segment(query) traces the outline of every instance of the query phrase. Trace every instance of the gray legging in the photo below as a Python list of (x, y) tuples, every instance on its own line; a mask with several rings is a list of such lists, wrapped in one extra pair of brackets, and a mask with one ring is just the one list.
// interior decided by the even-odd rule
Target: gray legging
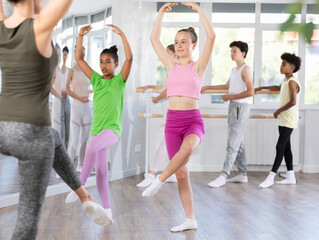
[(68, 156), (57, 131), (48, 126), (38, 126), (31, 124), (16, 122), (6, 122), (0, 121), (0, 153), (7, 155), (13, 156), (19, 159), (19, 177), (20, 193), (18, 215), (17, 223), (13, 234), (12, 239), (17, 240), (29, 240), (36, 239), (37, 227), (44, 198), (49, 179), (52, 165), (55, 170), (67, 185), (73, 190), (78, 189), (82, 184), (77, 174), (73, 163)]

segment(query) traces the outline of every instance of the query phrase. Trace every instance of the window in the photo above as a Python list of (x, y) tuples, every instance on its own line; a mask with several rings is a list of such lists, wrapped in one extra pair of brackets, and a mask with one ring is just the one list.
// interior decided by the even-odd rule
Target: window
[[(282, 23), (286, 21), (289, 17), (290, 15), (287, 10), (287, 9), (289, 6), (289, 4), (261, 4), (261, 15), (260, 20), (261, 18), (261, 23)], [(300, 23), (301, 19), (301, 14), (296, 14), (296, 17), (294, 21), (296, 23)]]
[(80, 28), (86, 25), (88, 25), (88, 16), (77, 16), (79, 17), (75, 17), (76, 33), (77, 35), (79, 32)]
[(213, 3), (213, 7), (212, 20), (213, 23), (255, 23), (255, 4), (245, 3)]
[(308, 4), (307, 7), (307, 11), (306, 22), (313, 22), (315, 24), (319, 24), (319, 5), (317, 6), (314, 4)]
[[(298, 34), (294, 32), (286, 32), (282, 34), (280, 31), (263, 31), (262, 36), (262, 77), (259, 83), (260, 86), (280, 85), (284, 77), (280, 72), (280, 67), (282, 61), (280, 57), (282, 53), (286, 52), (298, 54)], [(268, 95), (264, 94), (260, 96), (262, 102), (275, 102), (279, 101), (279, 95)]]
[(64, 19), (62, 22), (63, 38), (65, 38), (73, 34), (73, 29), (72, 18), (66, 18), (68, 19)]
[[(68, 59), (67, 57), (66, 65), (68, 68), (72, 67), (74, 53), (73, 38), (72, 38), (68, 40), (67, 39), (66, 45), (69, 49), (69, 50)], [(60, 48), (63, 49), (64, 45), (63, 47)]]
[[(198, 13), (191, 9), (186, 6), (179, 4), (178, 6), (174, 7), (172, 7), (172, 11), (165, 13), (163, 20), (163, 22), (197, 22), (199, 21), (199, 17)], [(157, 9), (159, 12), (160, 8), (166, 3), (160, 2), (158, 3), (157, 4)]]
[(305, 60), (306, 64), (305, 65), (306, 69), (305, 70), (306, 74), (305, 79), (305, 104), (319, 104), (319, 50), (319, 29), (315, 29), (312, 39), (312, 43), (311, 45), (307, 44), (306, 47), (306, 56)]
[(104, 27), (105, 11), (102, 11), (102, 12), (92, 15), (91, 16), (91, 23), (92, 29), (93, 31), (101, 29), (105, 28)]
[(99, 62), (100, 60), (100, 53), (102, 52), (103, 48), (103, 36), (95, 36), (91, 38), (90, 51), (90, 57), (91, 63), (90, 65), (93, 70), (101, 74)]

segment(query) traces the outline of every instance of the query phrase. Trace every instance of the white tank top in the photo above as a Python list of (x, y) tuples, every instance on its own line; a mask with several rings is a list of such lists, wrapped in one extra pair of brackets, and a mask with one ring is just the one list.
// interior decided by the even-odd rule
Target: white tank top
[(90, 91), (89, 93), (90, 87), (90, 81), (81, 70), (77, 70), (74, 68), (72, 68), (73, 72), (73, 77), (71, 83), (71, 87), (73, 92), (79, 96), (82, 96), (89, 97)]
[(62, 73), (62, 68), (61, 71), (61, 92), (66, 90), (66, 83), (68, 72), (69, 69), (66, 67), (66, 72), (64, 73)]
[(58, 68), (60, 67), (56, 67), (55, 72), (55, 79), (53, 85), (53, 87), (60, 95), (61, 91), (61, 82), (62, 74), (60, 69)]
[[(237, 67), (233, 68), (230, 78), (229, 89), (229, 94), (231, 95), (238, 94), (247, 90), (247, 86), (245, 82), (242, 80), (241, 73), (245, 66), (249, 66), (246, 64), (243, 65), (243, 66), (238, 69), (236, 68)], [(232, 100), (232, 101), (240, 103), (246, 103), (248, 102), (248, 98), (241, 98), (243, 99), (238, 99)]]

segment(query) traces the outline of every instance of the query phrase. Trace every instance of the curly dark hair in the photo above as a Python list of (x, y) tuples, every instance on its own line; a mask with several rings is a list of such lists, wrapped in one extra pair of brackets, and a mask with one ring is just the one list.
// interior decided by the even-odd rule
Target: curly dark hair
[(116, 64), (117, 62), (118, 64), (118, 53), (117, 55), (118, 49), (116, 45), (112, 46), (111, 48), (107, 48), (102, 51), (100, 55), (101, 56), (103, 54), (107, 54), (111, 55), (111, 56)]
[(246, 58), (248, 51), (248, 44), (246, 42), (238, 41), (233, 41), (229, 46), (230, 48), (236, 46), (234, 47), (238, 47), (239, 48), (241, 52), (245, 52), (245, 54), (244, 58)]
[(69, 53), (69, 48), (66, 46), (65, 46), (62, 51), (62, 52), (66, 52)]
[(15, 4), (19, 2), (22, 2), (24, 0), (7, 0), (7, 1)]
[(301, 64), (301, 58), (295, 55), (294, 53), (292, 54), (286, 52), (282, 54), (281, 57), (282, 60), (286, 60), (289, 64), (294, 66), (294, 70), (293, 73), (297, 72), (300, 68)]

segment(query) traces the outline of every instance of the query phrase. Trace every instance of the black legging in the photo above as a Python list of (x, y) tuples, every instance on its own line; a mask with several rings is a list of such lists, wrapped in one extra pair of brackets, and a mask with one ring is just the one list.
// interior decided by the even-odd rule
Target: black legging
[(293, 170), (293, 158), (291, 148), (290, 137), (292, 133), (293, 129), (285, 127), (279, 126), (279, 136), (278, 141), (276, 147), (276, 155), (272, 170), (271, 171), (275, 173), (277, 172), (281, 164), (283, 157), (285, 157), (286, 166), (288, 171)]

